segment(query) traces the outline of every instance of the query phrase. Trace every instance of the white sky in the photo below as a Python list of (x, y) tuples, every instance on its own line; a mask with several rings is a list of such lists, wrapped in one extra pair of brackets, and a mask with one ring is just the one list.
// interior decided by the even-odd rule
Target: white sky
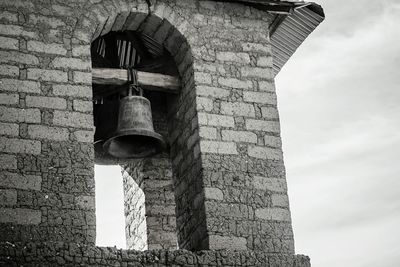
[[(387, 267), (400, 266), (400, 90), (400, 0), (317, 0), (325, 9), (326, 19), (298, 50), (279, 74), (276, 80), (289, 192), (296, 246), (296, 253), (305, 254), (311, 257), (312, 267)], [(122, 190), (122, 182), (119, 167), (112, 169), (96, 166), (97, 245), (125, 247)]]
[(378, 267), (400, 266), (400, 116), (400, 0), (387, 1), (345, 0), (340, 1), (318, 0), (326, 12), (326, 19), (299, 49), (277, 77), (277, 88), (287, 175), (297, 253), (310, 255), (313, 266), (334, 267)]

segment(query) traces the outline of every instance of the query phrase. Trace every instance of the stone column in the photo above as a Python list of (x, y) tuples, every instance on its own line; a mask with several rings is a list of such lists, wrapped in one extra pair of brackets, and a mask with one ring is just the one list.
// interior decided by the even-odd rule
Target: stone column
[(142, 250), (163, 249), (177, 249), (176, 219), (175, 212), (175, 203), (172, 178), (171, 164), (167, 155), (162, 155), (153, 158), (140, 160), (125, 167), (123, 172), (125, 203), (126, 232), (127, 244), (128, 249)]

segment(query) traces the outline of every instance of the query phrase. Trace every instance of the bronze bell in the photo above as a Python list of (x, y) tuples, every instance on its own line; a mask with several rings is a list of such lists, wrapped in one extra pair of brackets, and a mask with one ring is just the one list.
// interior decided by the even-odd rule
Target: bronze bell
[(142, 96), (133, 96), (130, 94), (120, 100), (118, 122), (117, 128), (114, 134), (104, 143), (103, 148), (111, 155), (117, 158), (141, 158), (150, 156), (160, 152), (165, 148), (166, 144), (162, 136), (154, 131), (150, 101), (146, 98)]

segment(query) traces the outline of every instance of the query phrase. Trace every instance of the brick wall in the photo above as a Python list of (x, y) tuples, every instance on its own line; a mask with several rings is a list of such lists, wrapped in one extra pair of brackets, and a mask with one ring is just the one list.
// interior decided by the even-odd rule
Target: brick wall
[[(125, 180), (127, 228), (133, 226), (132, 205), (145, 206), (149, 211), (146, 218), (148, 245), (153, 244), (155, 248), (166, 248), (154, 233), (173, 233), (173, 222), (164, 225), (164, 218), (170, 219), (174, 214), (151, 213), (151, 210), (175, 208), (176, 224), (176, 238), (180, 249), (196, 250), (209, 249), (210, 265), (224, 265), (218, 250), (230, 249), (242, 251), (238, 261), (227, 266), (246, 265), (246, 255), (263, 254), (262, 267), (268, 262), (270, 266), (293, 266), (294, 245), (281, 145), (279, 120), (272, 68), (271, 46), (268, 35), (269, 17), (266, 13), (243, 5), (210, 1), (151, 1), (150, 9), (146, 1), (55, 1), (51, 3), (18, 0), (1, 2), (0, 31), (0, 154), (1, 181), (0, 186), (0, 239), (11, 243), (57, 241), (94, 245), (95, 238), (94, 181), (93, 172), (93, 130), (90, 46), (92, 40), (113, 30), (139, 30), (159, 40), (174, 58), (181, 77), (182, 88), (178, 95), (165, 97), (165, 118), (159, 120), (170, 147), (170, 155), (149, 160), (137, 175), (126, 169)], [(104, 257), (103, 265), (109, 263), (110, 255), (95, 247), (85, 247), (97, 256), (74, 256), (71, 264), (76, 260), (86, 260), (93, 264)], [(132, 202), (129, 192), (135, 190), (131, 178), (144, 190), (145, 201)], [(146, 185), (145, 178), (163, 183), (166, 179), (171, 184), (156, 189)], [(10, 255), (15, 249), (3, 244), (0, 255)], [(284, 262), (280, 265), (275, 263), (270, 253), (281, 255)], [(42, 260), (41, 252), (33, 249), (29, 253)], [(72, 257), (74, 252), (65, 253), (66, 243), (60, 248), (67, 257)], [(138, 234), (129, 230), (134, 241)], [(165, 199), (156, 197), (162, 190)], [(157, 173), (151, 173), (150, 168), (158, 168)], [(137, 247), (145, 248), (143, 239)], [(140, 219), (136, 228), (143, 222), (143, 215)], [(121, 255), (111, 260), (121, 261)], [(145, 16), (151, 10), (153, 16)], [(169, 173), (160, 177), (161, 172)]]

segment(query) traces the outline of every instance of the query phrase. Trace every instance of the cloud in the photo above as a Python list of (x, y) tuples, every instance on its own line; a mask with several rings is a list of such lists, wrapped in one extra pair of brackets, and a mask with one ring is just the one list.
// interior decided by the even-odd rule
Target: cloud
[(397, 176), (400, 172), (400, 123), (400, 74), (400, 35), (397, 30), (400, 23), (400, 3), (394, 0), (372, 1), (318, 1), (325, 8), (327, 19), (306, 41), (289, 61), (277, 78), (278, 97), (286, 165), (297, 252), (310, 255), (313, 265), (327, 267), (340, 266), (347, 267), (394, 266), (400, 262), (398, 241), (400, 233), (397, 229), (400, 222), (400, 180)]

